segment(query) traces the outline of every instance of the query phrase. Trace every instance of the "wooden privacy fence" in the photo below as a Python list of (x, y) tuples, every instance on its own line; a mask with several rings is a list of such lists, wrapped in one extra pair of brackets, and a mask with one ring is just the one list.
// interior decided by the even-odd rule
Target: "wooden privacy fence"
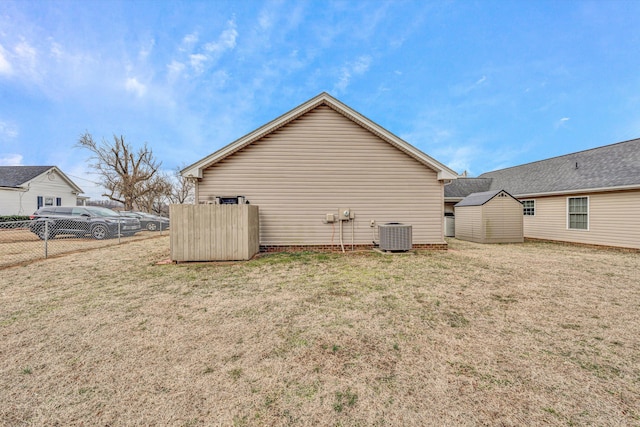
[(170, 205), (171, 226), (170, 231), (170, 243), (171, 259), (177, 262), (198, 261), (247, 260), (253, 257), (259, 250), (259, 206), (242, 204), (234, 205), (212, 205)]

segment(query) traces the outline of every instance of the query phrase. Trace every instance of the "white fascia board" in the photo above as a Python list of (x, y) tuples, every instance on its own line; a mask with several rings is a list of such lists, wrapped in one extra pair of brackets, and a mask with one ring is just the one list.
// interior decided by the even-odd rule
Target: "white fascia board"
[(30, 189), (29, 188), (19, 187), (0, 187), (0, 190), (7, 191), (11, 191), (26, 192)]
[(519, 198), (530, 198), (552, 196), (565, 195), (587, 193), (596, 193), (617, 191), (634, 190), (640, 190), (640, 184), (632, 184), (634, 185), (618, 186), (611, 187), (589, 188), (579, 189), (549, 192), (535, 193), (526, 193), (514, 195), (514, 197)]

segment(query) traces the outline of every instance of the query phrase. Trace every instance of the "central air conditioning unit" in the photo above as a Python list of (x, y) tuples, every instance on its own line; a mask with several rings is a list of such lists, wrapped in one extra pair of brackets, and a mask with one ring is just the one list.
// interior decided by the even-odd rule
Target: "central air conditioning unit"
[(379, 237), (380, 241), (379, 248), (384, 251), (407, 251), (412, 249), (412, 226), (394, 222), (379, 225)]

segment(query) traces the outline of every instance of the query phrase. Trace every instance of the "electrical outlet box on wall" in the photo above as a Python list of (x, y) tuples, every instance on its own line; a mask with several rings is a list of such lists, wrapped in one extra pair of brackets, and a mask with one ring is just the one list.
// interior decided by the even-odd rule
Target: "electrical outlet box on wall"
[(350, 220), (355, 218), (355, 213), (349, 208), (341, 208), (340, 207), (338, 216), (339, 220), (344, 221)]

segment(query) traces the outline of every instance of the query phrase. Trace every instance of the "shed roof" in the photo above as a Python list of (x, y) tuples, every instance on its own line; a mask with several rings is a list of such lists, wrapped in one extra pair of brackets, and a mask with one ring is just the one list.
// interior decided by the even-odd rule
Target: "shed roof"
[(456, 172), (421, 151), (331, 96), (324, 92), (268, 123), (182, 170), (181, 174), (186, 177), (202, 178), (203, 170), (242, 149), (270, 133), (275, 131), (308, 112), (322, 105), (327, 106), (371, 132), (377, 136), (436, 172), (439, 180), (455, 180), (458, 176)]
[(471, 194), (455, 205), (455, 207), (476, 206), (481, 206), (485, 204), (497, 196), (501, 193), (503, 193), (510, 197), (519, 203), (521, 203), (507, 192), (503, 190), (493, 190), (491, 191), (479, 192)]
[(519, 196), (574, 192), (585, 190), (595, 190), (640, 187), (640, 138), (626, 141), (543, 160), (509, 168), (485, 173), (479, 176), (480, 179), (491, 179), (490, 189), (504, 188), (511, 193)]
[(0, 166), (0, 187), (11, 188), (19, 188), (26, 183), (51, 170), (55, 170), (76, 192), (81, 193), (84, 191), (72, 181), (59, 169), (55, 166)]

